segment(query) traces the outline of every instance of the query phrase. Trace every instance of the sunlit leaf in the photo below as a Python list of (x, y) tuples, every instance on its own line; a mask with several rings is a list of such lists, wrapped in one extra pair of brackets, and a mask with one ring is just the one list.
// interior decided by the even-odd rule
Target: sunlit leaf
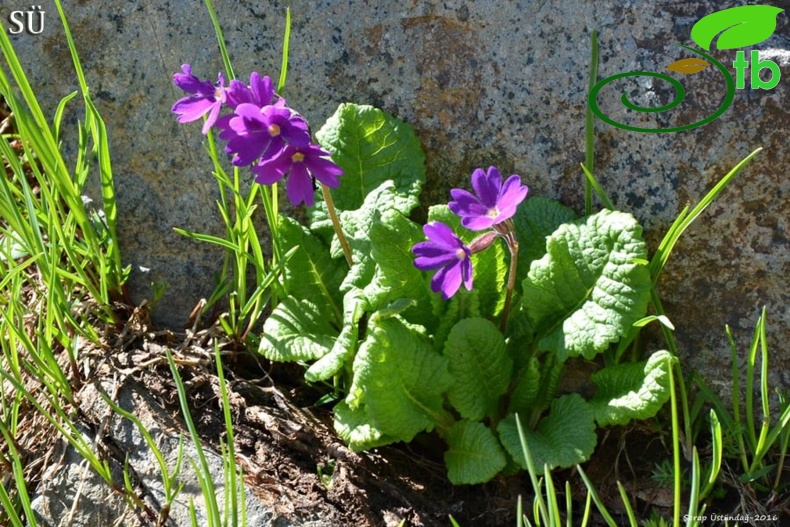
[(483, 423), (463, 420), (455, 423), (447, 432), (446, 438), (449, 448), (444, 457), (448, 470), (448, 478), (454, 485), (483, 483), (491, 479), (506, 466), (507, 460), (500, 444), (493, 432)]

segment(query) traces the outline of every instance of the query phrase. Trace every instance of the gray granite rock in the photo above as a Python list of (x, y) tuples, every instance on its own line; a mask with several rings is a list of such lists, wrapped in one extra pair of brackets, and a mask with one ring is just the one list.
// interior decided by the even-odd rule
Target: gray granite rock
[[(559, 0), (508, 2), (458, 0), (338, 2), (314, 0), (258, 2), (215, 2), (238, 76), (245, 79), (253, 69), (277, 77), (286, 4), (293, 7), (291, 64), (285, 96), (317, 129), (342, 101), (374, 104), (413, 125), (428, 154), (428, 186), (423, 205), (446, 200), (450, 186), (465, 185), (473, 167), (493, 165), (525, 176), (533, 195), (552, 196), (582, 211), (583, 180), (578, 164), (584, 159), (584, 125), (591, 30), (600, 31), (600, 77), (636, 70), (662, 72), (669, 63), (690, 55), (677, 44), (692, 45), (690, 29), (699, 18), (722, 7), (717, 1), (676, 2)], [(773, 90), (738, 90), (731, 108), (711, 124), (686, 132), (655, 134), (629, 132), (598, 121), (595, 172), (617, 206), (636, 215), (646, 227), (653, 248), (684, 205), (695, 203), (733, 166), (757, 146), (765, 149), (692, 227), (678, 245), (660, 283), (665, 308), (676, 325), (682, 356), (714, 383), (728, 378), (726, 323), (744, 348), (762, 306), (768, 305), (773, 384), (790, 387), (790, 358), (784, 345), (790, 338), (790, 255), (787, 231), (790, 152), (786, 147), (790, 122), (790, 78), (783, 78)], [(167, 281), (169, 291), (155, 316), (163, 324), (179, 325), (199, 298), (210, 293), (213, 275), (221, 266), (220, 253), (174, 235), (173, 226), (216, 233), (221, 229), (215, 206), (216, 192), (198, 126), (177, 126), (168, 109), (179, 96), (169, 80), (185, 61), (203, 78), (215, 78), (221, 64), (211, 24), (201, 1), (165, 0), (156, 2), (75, 2), (66, 6), (90, 84), (111, 133), (122, 223), (119, 227), (126, 261), (135, 267), (131, 285), (136, 300), (150, 295), (147, 286), (153, 280)], [(51, 12), (42, 35), (17, 35), (15, 42), (35, 86), (52, 110), (56, 100), (76, 87), (61, 29)], [(690, 95), (671, 117), (656, 117), (661, 126), (691, 122), (712, 113), (724, 97), (721, 77), (712, 69), (683, 79)], [(789, 18), (782, 13), (774, 36), (756, 47), (790, 76)], [(670, 87), (652, 78), (620, 86), (642, 105), (672, 97)], [(600, 99), (613, 117), (651, 124), (648, 117), (627, 115), (616, 102), (617, 88)], [(714, 56), (732, 70), (733, 51), (715, 51)]]

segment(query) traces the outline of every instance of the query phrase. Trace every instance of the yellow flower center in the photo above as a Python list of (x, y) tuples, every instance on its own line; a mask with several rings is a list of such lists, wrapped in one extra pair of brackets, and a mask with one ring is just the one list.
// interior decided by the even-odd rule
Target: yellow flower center
[(456, 255), (457, 259), (462, 261), (463, 260), (466, 258), (466, 253), (463, 248), (460, 248), (456, 250)]
[(300, 152), (296, 152), (292, 157), (292, 162), (297, 163), (302, 162), (304, 158), (304, 154)]
[(494, 208), (489, 209), (487, 213), (487, 217), (492, 218), (496, 218), (499, 214), (500, 212), (497, 207), (492, 207)]
[(277, 124), (272, 124), (268, 127), (268, 131), (272, 137), (276, 137), (276, 136), (280, 135), (280, 128)]

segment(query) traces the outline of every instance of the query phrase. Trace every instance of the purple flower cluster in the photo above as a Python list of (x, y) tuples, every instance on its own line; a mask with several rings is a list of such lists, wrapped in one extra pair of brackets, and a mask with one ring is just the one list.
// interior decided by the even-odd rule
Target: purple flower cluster
[(472, 184), (475, 194), (462, 189), (451, 189), (452, 201), (448, 204), (451, 211), (460, 217), (462, 226), (473, 231), (488, 231), (467, 246), (446, 224), (437, 221), (425, 225), (423, 229), (428, 241), (417, 243), (412, 250), (416, 257), (414, 263), (419, 270), (438, 270), (431, 282), (433, 292), (441, 291), (444, 299), (452, 297), (462, 284), (470, 291), (473, 283), (471, 254), (484, 250), (490, 246), (497, 237), (504, 237), (509, 244), (515, 244), (515, 235), (512, 219), (518, 206), (527, 196), (528, 187), (521, 184), (521, 176), (511, 175), (503, 184), (501, 172), (493, 166), (486, 172), (477, 168), (472, 175)]
[[(312, 143), (309, 125), (302, 116), (287, 106), (286, 100), (276, 95), (271, 79), (267, 76), (262, 77), (256, 72), (251, 73), (249, 86), (234, 78), (226, 88), (224, 78), (220, 74), (216, 84), (198, 79), (192, 74), (190, 65), (186, 64), (173, 77), (174, 85), (190, 95), (177, 101), (172, 108), (180, 123), (192, 122), (206, 116), (202, 131), (206, 135), (213, 125), (220, 129), (219, 138), (226, 142), (225, 152), (233, 155), (232, 162), (235, 166), (250, 166), (257, 183), (270, 185), (280, 180), (288, 174), (286, 192), (291, 204), (296, 205), (302, 202), (311, 207), (314, 202), (313, 177), (328, 187), (337, 188), (343, 171), (330, 158), (331, 154)], [(219, 115), (223, 107), (230, 109), (232, 113)]]

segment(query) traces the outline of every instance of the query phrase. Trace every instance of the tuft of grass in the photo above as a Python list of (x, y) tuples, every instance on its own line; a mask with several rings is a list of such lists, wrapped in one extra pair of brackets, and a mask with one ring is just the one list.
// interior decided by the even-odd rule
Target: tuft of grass
[[(790, 404), (787, 393), (777, 391), (777, 413), (772, 412), (770, 402), (771, 393), (768, 383), (768, 347), (766, 335), (767, 317), (765, 307), (757, 321), (750, 346), (745, 358), (745, 371), (740, 367), (741, 362), (731, 330), (727, 326), (726, 331), (729, 343), (732, 367), (732, 398), (728, 409), (718, 395), (712, 391), (700, 376), (696, 375), (691, 380), (698, 388), (699, 394), (692, 410), (692, 418), (696, 420), (701, 413), (699, 409), (705, 405), (710, 405), (715, 409), (723, 431), (712, 440), (722, 443), (726, 457), (732, 458), (739, 467), (740, 483), (754, 487), (759, 492), (765, 493), (780, 492), (787, 489), (786, 477), (783, 476), (790, 437)], [(759, 385), (759, 404), (753, 399)], [(745, 399), (741, 401), (742, 385), (745, 389)]]

